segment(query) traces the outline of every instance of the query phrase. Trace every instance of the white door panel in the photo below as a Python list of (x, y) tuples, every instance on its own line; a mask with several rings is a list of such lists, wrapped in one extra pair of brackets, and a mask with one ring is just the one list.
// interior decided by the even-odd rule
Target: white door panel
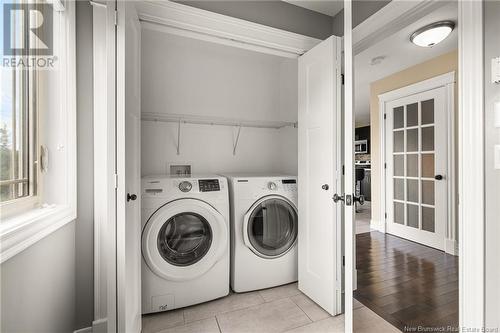
[(117, 151), (117, 173), (118, 177), (117, 196), (117, 240), (117, 332), (141, 332), (141, 310), (140, 305), (141, 279), (140, 274), (141, 270), (140, 207), (140, 82), (140, 25), (134, 3), (126, 1), (118, 1), (117, 51), (117, 125), (116, 129)]
[(340, 208), (332, 202), (333, 193), (340, 188), (340, 178), (341, 162), (338, 135), (340, 120), (340, 38), (332, 36), (315, 47), (299, 58), (299, 86), (298, 143), (299, 229), (298, 233), (299, 269), (299, 289), (333, 316), (341, 312), (339, 299), (341, 275), (340, 261), (341, 253), (338, 239), (341, 229)]
[(445, 103), (446, 87), (432, 90), (402, 98), (386, 103), (386, 206), (387, 216), (386, 229), (388, 233), (439, 249), (444, 250), (447, 220), (447, 192), (448, 186), (447, 181), (447, 111)]

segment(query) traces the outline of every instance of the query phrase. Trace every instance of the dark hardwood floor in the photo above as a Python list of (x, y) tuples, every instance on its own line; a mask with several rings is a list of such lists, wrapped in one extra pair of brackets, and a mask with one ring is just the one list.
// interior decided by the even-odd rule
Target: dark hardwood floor
[(458, 324), (458, 258), (435, 249), (431, 248), (387, 234), (376, 232), (371, 232), (356, 235), (356, 256), (358, 279), (354, 297), (359, 301), (389, 322), (403, 331), (418, 331), (418, 327), (441, 328), (445, 331), (456, 331)]

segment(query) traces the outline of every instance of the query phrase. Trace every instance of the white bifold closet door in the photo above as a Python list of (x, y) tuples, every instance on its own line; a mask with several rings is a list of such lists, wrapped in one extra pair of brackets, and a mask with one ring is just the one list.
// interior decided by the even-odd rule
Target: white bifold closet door
[(141, 332), (141, 326), (141, 242), (140, 177), (140, 138), (140, 77), (141, 29), (134, 1), (117, 1), (117, 21), (116, 62), (117, 66), (116, 99), (116, 165), (117, 183), (116, 250), (117, 332)]
[(298, 277), (300, 290), (329, 313), (334, 316), (341, 312), (342, 251), (341, 237), (342, 233), (341, 212), (342, 206), (334, 204), (332, 198), (334, 193), (342, 193), (341, 184), (342, 171), (341, 138), (341, 43), (340, 38), (333, 36), (319, 44), (300, 57), (298, 63), (298, 165), (299, 225), (298, 232), (299, 272)]

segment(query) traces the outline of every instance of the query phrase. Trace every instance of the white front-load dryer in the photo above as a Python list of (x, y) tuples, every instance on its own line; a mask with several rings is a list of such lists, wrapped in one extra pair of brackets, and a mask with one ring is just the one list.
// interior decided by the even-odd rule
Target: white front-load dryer
[(225, 296), (229, 293), (229, 201), (227, 181), (224, 177), (214, 176), (180, 177), (168, 176), (151, 176), (142, 178), (142, 314), (170, 310), (204, 302)]
[(298, 230), (297, 195), (297, 177), (282, 175), (267, 176), (255, 175), (240, 175), (228, 174), (231, 209), (231, 287), (236, 292), (243, 292), (273, 287), (297, 281), (298, 271), (297, 234)]

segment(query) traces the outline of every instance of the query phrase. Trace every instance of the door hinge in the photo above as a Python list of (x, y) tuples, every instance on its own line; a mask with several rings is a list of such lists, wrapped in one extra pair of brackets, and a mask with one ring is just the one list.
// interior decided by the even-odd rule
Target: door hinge
[(387, 163), (384, 163), (384, 169), (387, 169)]
[(118, 175), (116, 174), (114, 174), (114, 188), (117, 189), (118, 187)]
[(345, 266), (345, 256), (342, 256), (342, 266)]
[(341, 74), (341, 84), (344, 85), (345, 83), (345, 75), (343, 74)]
[(114, 15), (114, 25), (117, 26), (118, 22), (118, 12), (119, 11), (115, 10)]
[(342, 175), (345, 175), (345, 165), (342, 165)]
[(385, 213), (385, 219), (387, 219), (387, 213)]
[(384, 114), (384, 119), (388, 118), (387, 117), (387, 114)]

